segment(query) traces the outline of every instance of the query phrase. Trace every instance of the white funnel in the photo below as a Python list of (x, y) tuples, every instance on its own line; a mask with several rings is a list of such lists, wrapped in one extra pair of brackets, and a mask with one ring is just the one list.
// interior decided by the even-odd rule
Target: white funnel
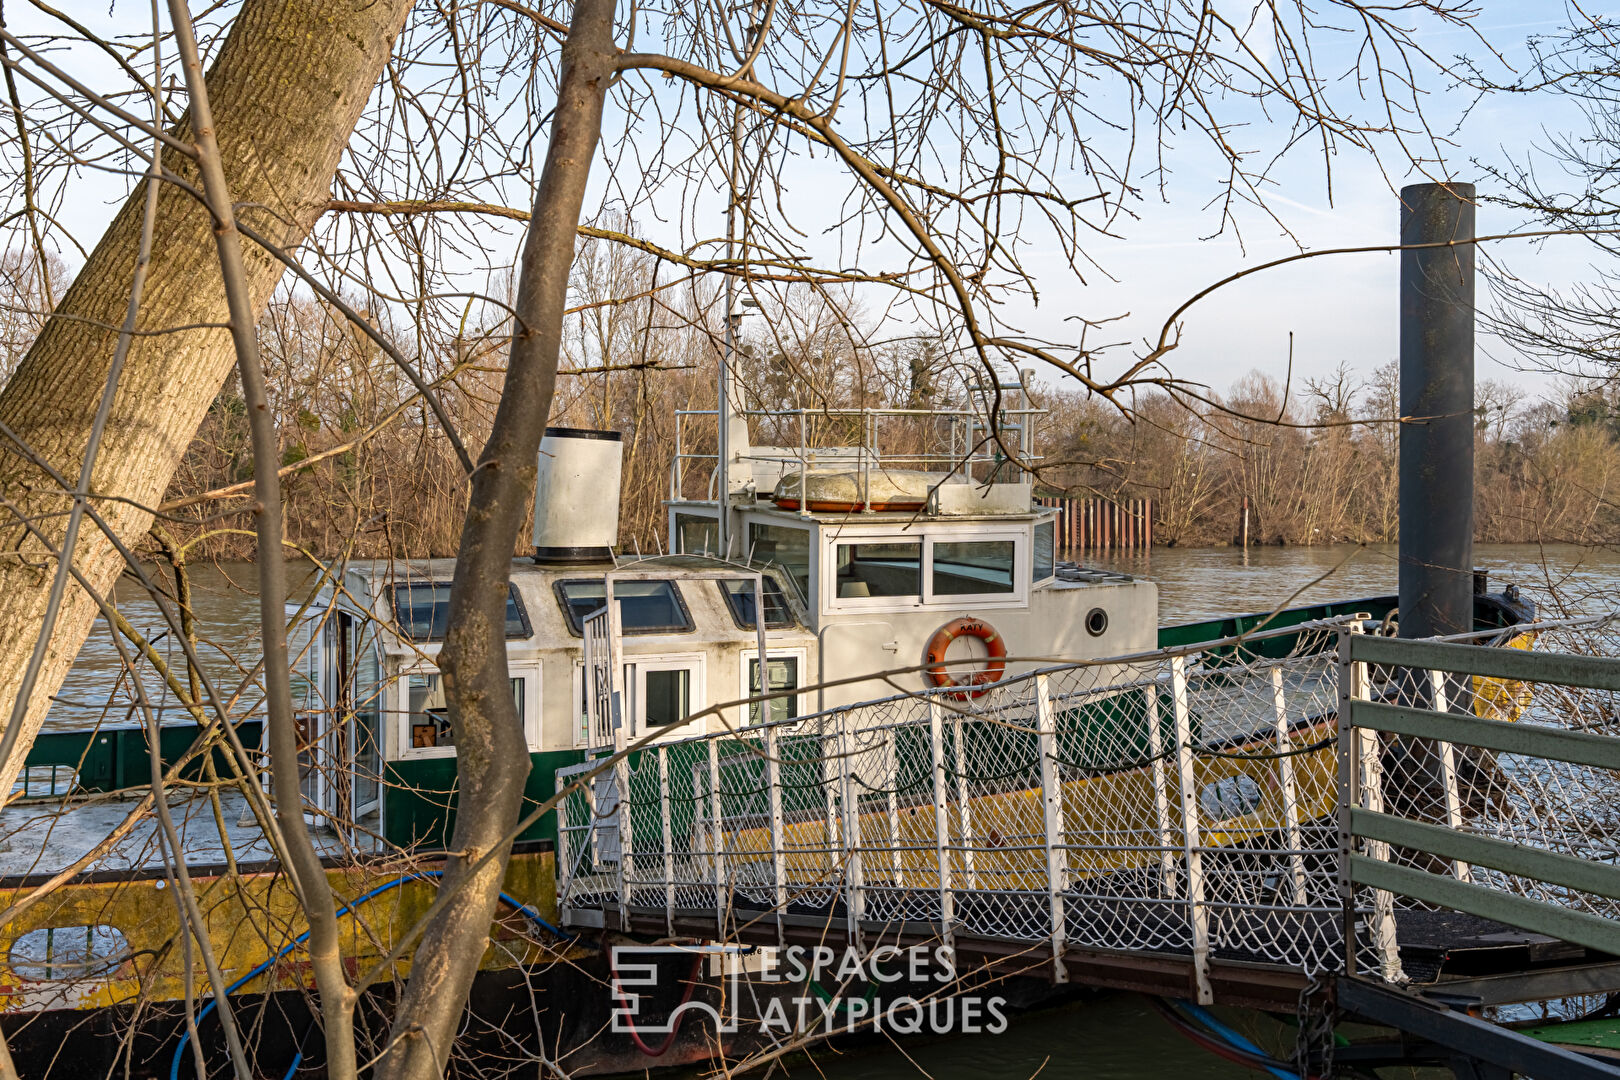
[(622, 437), (620, 432), (548, 426), (540, 446), (533, 527), (534, 558), (539, 562), (581, 562), (609, 559), (618, 537), (622, 459)]

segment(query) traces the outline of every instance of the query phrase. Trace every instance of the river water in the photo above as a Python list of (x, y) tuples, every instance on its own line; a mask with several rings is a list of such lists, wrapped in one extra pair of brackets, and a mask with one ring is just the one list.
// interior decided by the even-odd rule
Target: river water
[[(1032, 1080), (1222, 1080), (1259, 1075), (1217, 1058), (1186, 1041), (1140, 998), (1128, 995), (1094, 995), (1078, 1003), (1017, 1018), (1005, 1033), (894, 1048), (818, 1052), (816, 1065), (796, 1067), (806, 1075), (835, 1075), (842, 1080)], [(1154, 580), (1160, 585), (1160, 623), (1184, 622), (1283, 606), (1396, 592), (1397, 570), (1393, 546), (1167, 549), (1113, 556), (1082, 555), (1077, 561)], [(1493, 592), (1510, 581), (1540, 599), (1554, 598), (1567, 609), (1591, 612), (1620, 605), (1620, 553), (1567, 546), (1480, 545), (1475, 564), (1490, 571)], [(257, 613), (251, 566), (198, 567), (192, 575), (205, 667), (226, 693), (235, 689), (257, 657)], [(58, 696), (50, 723), (55, 728), (78, 728), (97, 722), (127, 724), (124, 708), (105, 706), (121, 665), (104, 625), (98, 623)], [(121, 610), (137, 628), (156, 636), (163, 630), (156, 609), (138, 587), (124, 581), (115, 594)], [(1291, 1036), (1279, 1023), (1259, 1014), (1226, 1012), (1223, 1018), (1269, 1047), (1281, 1049)]]

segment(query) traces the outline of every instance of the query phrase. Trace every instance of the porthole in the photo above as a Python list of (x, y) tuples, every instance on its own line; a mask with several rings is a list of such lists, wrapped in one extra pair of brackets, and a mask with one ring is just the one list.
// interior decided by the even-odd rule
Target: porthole
[(1108, 625), (1108, 616), (1105, 610), (1099, 607), (1090, 610), (1086, 615), (1084, 621), (1085, 628), (1088, 634), (1094, 637), (1100, 637), (1106, 632)]
[(18, 936), (12, 943), (7, 955), (9, 966), (20, 978), (32, 981), (49, 981), (107, 977), (130, 956), (130, 946), (122, 932), (110, 925), (94, 924), (38, 928)]

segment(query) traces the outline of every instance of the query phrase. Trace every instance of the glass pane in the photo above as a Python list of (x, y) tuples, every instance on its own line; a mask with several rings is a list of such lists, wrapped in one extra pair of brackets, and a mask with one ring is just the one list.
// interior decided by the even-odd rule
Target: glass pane
[[(767, 663), (770, 691), (795, 689), (799, 686), (797, 657), (771, 657)], [(770, 721), (776, 721), (791, 719), (797, 716), (797, 695), (788, 695), (762, 703), (768, 706)], [(762, 693), (759, 682), (759, 660), (752, 657), (749, 661), (749, 695)], [(750, 723), (760, 723), (760, 702), (750, 704)]]
[(690, 714), (690, 687), (691, 673), (689, 669), (681, 668), (669, 670), (652, 670), (645, 673), (646, 700), (644, 714), (647, 727), (659, 727), (671, 725), (685, 719)]
[[(682, 604), (675, 583), (665, 580), (649, 581), (616, 581), (613, 590), (618, 603), (622, 631), (626, 633), (649, 632), (683, 632), (692, 629), (692, 623)], [(606, 589), (603, 580), (560, 582), (557, 587), (570, 623), (576, 633), (582, 632), (582, 619), (601, 609), (605, 602)]]
[(935, 543), (933, 547), (932, 580), (933, 592), (938, 595), (1009, 593), (1015, 592), (1013, 576), (1016, 545), (1015, 540)]
[(686, 514), (676, 514), (675, 519), (676, 535), (674, 549), (680, 553), (718, 555), (718, 527), (715, 519)]
[(837, 597), (842, 598), (889, 596), (917, 596), (921, 594), (921, 572), (922, 544), (918, 543), (881, 543), (841, 544), (837, 546)]
[[(753, 582), (745, 580), (728, 579), (718, 582), (733, 617), (742, 628), (755, 629), (755, 600)], [(766, 627), (777, 628), (793, 625), (794, 620), (780, 585), (771, 577), (763, 575), (762, 580), (766, 614)]]
[(417, 673), (407, 676), (408, 718), (411, 739), (410, 744), (413, 748), (453, 746), (454, 742), (440, 678), (437, 673)]
[(1032, 580), (1037, 581), (1052, 577), (1055, 572), (1055, 522), (1047, 521), (1036, 525), (1034, 532), (1034, 541), (1032, 557)]
[(352, 622), (348, 625), (351, 638), (350, 655), (356, 657), (353, 686), (354, 732), (354, 800), (361, 807), (378, 799), (381, 767), (381, 711), (379, 701), (379, 659), (374, 635), (368, 630), (370, 621), (364, 624)]
[(798, 587), (801, 597), (808, 601), (810, 585), (810, 531), (805, 529), (758, 524), (749, 525), (749, 542), (752, 562), (775, 564), (785, 569)]
[[(394, 592), (395, 617), (402, 633), (414, 641), (429, 641), (442, 640), (447, 630), (451, 584), (447, 582), (396, 584)], [(509, 639), (527, 639), (532, 633), (521, 599), (514, 586), (508, 585), (505, 636)]]

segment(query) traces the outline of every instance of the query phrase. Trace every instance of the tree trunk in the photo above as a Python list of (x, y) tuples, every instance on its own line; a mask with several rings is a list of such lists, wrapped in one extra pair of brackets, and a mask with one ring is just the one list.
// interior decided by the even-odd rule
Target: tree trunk
[(478, 965), (486, 948), (531, 761), (509, 684), (505, 639), (506, 599), (514, 550), (534, 485), (539, 447), (554, 392), (567, 294), (589, 169), (599, 141), (605, 96), (616, 65), (613, 31), (614, 0), (577, 0), (562, 57), (556, 108), (551, 121), (551, 138), (519, 267), (513, 335), (505, 382), (490, 437), (474, 473), (454, 577), (446, 639), (438, 657), (458, 753), (456, 823), (441, 888), (454, 895), (425, 928), (395, 1020), (389, 1049), (376, 1074), (395, 1080), (432, 1080), (443, 1075)]
[[(333, 175), (361, 111), (378, 81), (410, 6), (408, 0), (246, 0), (207, 79), (224, 165), (244, 220), (286, 248), (301, 243), (328, 202)], [(138, 249), (144, 192), (138, 188), (125, 203), (0, 396), (0, 420), (38, 455), (69, 478), (77, 475), (110, 366)], [(134, 544), (145, 532), (176, 467), (235, 360), (230, 333), (221, 327), (138, 337), (130, 349), (93, 474), (94, 505), (127, 543)], [(30, 514), (53, 543), (61, 536), (70, 499), (8, 439), (0, 439), (0, 491), (15, 507), (0, 524), (0, 724), (10, 713), (30, 651), (43, 621), (55, 558), (16, 521), (16, 512)], [(192, 196), (165, 184), (159, 196), (153, 257), (139, 316), (138, 330), (227, 323), (228, 315), (208, 212)], [(0, 799), (6, 797), (61, 681), (93, 623), (95, 608), (77, 584), (70, 584), (14, 752), (0, 766)], [(74, 560), (94, 588), (105, 591), (115, 581), (122, 564), (107, 538), (87, 524), (79, 536)], [(246, 254), (253, 311), (262, 311), (283, 272), (282, 264), (252, 248)], [(181, 154), (168, 152), (164, 166), (196, 183), (196, 169)]]

